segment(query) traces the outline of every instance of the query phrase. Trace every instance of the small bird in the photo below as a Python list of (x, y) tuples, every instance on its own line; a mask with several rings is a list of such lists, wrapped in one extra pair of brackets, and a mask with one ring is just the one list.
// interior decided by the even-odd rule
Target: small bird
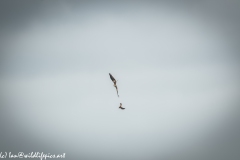
[(109, 73), (111, 81), (112, 80), (114, 84), (115, 85), (113, 85), (116, 89), (118, 97), (119, 97), (118, 93), (118, 89), (116, 84), (117, 82), (113, 76)]
[(121, 102), (119, 108), (123, 110), (126, 109), (122, 107), (122, 103)]

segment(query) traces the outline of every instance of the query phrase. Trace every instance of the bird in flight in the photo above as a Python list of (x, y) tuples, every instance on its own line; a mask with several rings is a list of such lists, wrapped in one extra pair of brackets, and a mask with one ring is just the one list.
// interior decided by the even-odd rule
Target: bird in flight
[(119, 97), (118, 93), (118, 89), (116, 84), (117, 82), (113, 76), (109, 73), (111, 81), (112, 80), (114, 84), (115, 85), (113, 85), (116, 89), (118, 97)]
[(121, 102), (119, 108), (123, 110), (126, 109), (122, 107), (122, 103)]

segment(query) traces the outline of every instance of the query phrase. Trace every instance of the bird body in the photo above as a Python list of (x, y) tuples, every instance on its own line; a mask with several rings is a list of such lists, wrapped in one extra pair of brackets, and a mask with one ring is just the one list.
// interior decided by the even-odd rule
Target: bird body
[(126, 109), (122, 107), (122, 103), (121, 102), (119, 108), (123, 110)]

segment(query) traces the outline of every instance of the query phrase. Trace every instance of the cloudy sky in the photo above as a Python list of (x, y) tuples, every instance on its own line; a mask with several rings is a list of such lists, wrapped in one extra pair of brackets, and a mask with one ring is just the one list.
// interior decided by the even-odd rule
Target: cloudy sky
[[(219, 0), (205, 1), (196, 1), (184, 0), (124, 2), (93, 1), (89, 2), (77, 1), (14, 1), (1, 0), (0, 5), (0, 134), (0, 152), (26, 153), (33, 152), (41, 152), (55, 154), (66, 153), (66, 159), (77, 160), (147, 160), (167, 159), (176, 160), (238, 160), (240, 156), (240, 107), (240, 65), (239, 43), (240, 39), (240, 2)], [(119, 99), (108, 74), (112, 74), (118, 81)], [(121, 102), (125, 110), (117, 109)]]

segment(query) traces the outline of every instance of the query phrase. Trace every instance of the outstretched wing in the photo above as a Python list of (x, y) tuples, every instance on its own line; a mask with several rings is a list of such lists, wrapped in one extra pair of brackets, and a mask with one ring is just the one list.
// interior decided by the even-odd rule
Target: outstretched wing
[(114, 82), (116, 82), (115, 78), (109, 73), (110, 77), (110, 79)]

